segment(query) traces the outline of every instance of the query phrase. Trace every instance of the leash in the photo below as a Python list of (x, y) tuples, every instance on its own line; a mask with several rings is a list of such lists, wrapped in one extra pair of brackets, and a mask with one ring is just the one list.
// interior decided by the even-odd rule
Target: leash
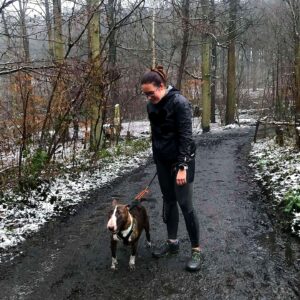
[(149, 189), (154, 180), (157, 175), (157, 171), (149, 183), (146, 187), (145, 189), (144, 189), (135, 196), (134, 200), (140, 201), (144, 196), (150, 192), (150, 190)]

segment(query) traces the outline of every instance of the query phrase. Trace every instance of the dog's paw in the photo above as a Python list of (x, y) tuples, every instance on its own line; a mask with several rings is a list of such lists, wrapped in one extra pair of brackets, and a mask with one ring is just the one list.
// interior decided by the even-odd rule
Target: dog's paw
[(134, 270), (135, 268), (135, 256), (130, 256), (129, 264), (129, 268), (130, 270)]
[(152, 243), (147, 241), (146, 244), (147, 249), (148, 248), (152, 248)]
[(118, 269), (116, 265), (112, 265), (111, 268), (112, 272), (113, 271), (119, 270)]
[(129, 263), (129, 268), (131, 271), (135, 270), (135, 264), (133, 264)]
[(117, 265), (118, 263), (116, 259), (114, 258), (112, 259), (111, 270), (117, 270)]

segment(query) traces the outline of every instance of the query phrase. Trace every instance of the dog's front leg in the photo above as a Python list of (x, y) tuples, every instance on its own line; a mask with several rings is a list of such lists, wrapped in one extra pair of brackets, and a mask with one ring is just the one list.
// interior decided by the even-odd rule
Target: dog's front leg
[(117, 241), (115, 241), (112, 237), (111, 242), (111, 247), (112, 261), (111, 268), (112, 270), (116, 270), (117, 268), (117, 264), (118, 264), (116, 255), (117, 245)]
[(137, 249), (137, 242), (135, 243), (131, 246), (131, 254), (129, 262), (129, 266), (130, 270), (134, 270), (135, 268), (135, 261)]

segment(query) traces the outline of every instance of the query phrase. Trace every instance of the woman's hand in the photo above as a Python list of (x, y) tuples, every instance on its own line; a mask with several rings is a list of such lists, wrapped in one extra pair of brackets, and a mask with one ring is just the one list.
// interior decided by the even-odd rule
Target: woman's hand
[(178, 170), (178, 172), (176, 178), (176, 184), (181, 186), (187, 183), (187, 171), (185, 170)]

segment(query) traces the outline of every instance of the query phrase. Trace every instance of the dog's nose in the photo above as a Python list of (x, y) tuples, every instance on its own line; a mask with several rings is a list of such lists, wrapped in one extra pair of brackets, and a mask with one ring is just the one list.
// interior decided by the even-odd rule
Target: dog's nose
[(112, 226), (108, 226), (108, 228), (110, 231), (114, 231), (114, 227)]

